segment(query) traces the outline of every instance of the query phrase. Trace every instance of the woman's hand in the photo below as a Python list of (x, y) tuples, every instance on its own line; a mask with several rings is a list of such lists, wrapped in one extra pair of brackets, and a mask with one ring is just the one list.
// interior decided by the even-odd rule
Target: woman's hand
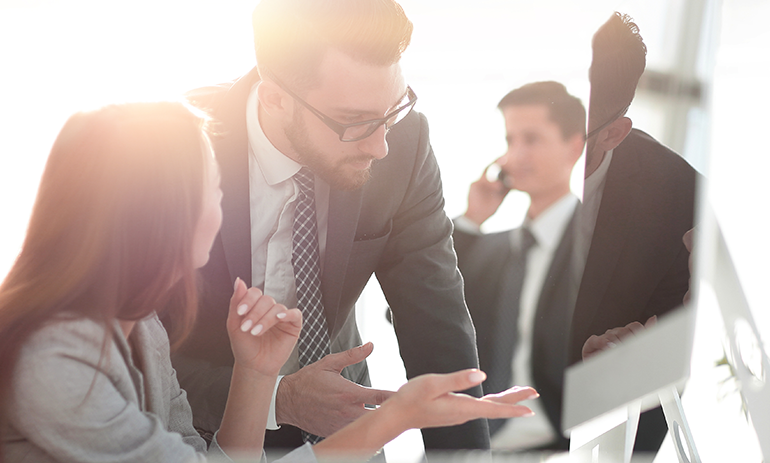
[(277, 304), (272, 297), (263, 295), (258, 288), (247, 288), (244, 282), (238, 278), (235, 283), (234, 292), (230, 302), (227, 324), (227, 328), (236, 364), (269, 376), (277, 375), (291, 353), (301, 330), (302, 315), (299, 309), (288, 309), (281, 304)]
[(490, 394), (480, 399), (454, 392), (468, 389), (483, 382), (487, 375), (475, 368), (448, 374), (428, 374), (413, 378), (376, 410), (366, 414), (313, 447), (317, 457), (333, 461), (342, 457), (350, 461), (358, 459), (365, 460), (407, 429), (449, 426), (480, 418), (505, 418), (531, 416), (533, 412), (527, 406), (515, 405), (520, 401), (540, 397), (531, 387), (515, 387), (497, 394)]
[(416, 377), (400, 388), (397, 393), (382, 405), (381, 411), (385, 412), (390, 408), (394, 409), (393, 413), (401, 422), (403, 429), (448, 426), (457, 425), (473, 419), (484, 418), (493, 419), (532, 416), (533, 412), (527, 407), (516, 403), (539, 397), (538, 393), (531, 387), (514, 387), (500, 393), (487, 395), (479, 399), (465, 394), (453, 392), (469, 389), (486, 380), (486, 374), (479, 370), (471, 369), (448, 374), (429, 374)]

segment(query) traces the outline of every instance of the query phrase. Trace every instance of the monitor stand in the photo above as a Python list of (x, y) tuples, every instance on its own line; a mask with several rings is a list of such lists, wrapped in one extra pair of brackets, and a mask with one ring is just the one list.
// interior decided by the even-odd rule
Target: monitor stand
[[(636, 400), (623, 409), (595, 418), (572, 429), (570, 435), (570, 461), (584, 463), (630, 463), (641, 410), (641, 401)], [(670, 387), (659, 392), (658, 396), (665, 415), (671, 437), (680, 463), (701, 463), (693, 438), (682, 407), (680, 397), (676, 387)]]

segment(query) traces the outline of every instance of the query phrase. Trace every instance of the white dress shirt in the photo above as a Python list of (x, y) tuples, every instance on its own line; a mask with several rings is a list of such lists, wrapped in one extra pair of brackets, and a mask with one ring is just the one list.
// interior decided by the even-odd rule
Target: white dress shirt
[[(526, 219), (523, 225), (529, 228), (536, 240), (536, 244), (531, 247), (527, 254), (527, 265), (520, 300), (518, 322), (518, 339), (513, 360), (513, 377), (516, 385), (532, 385), (531, 358), (534, 324), (538, 302), (556, 250), (579, 201), (577, 197), (569, 193), (547, 208), (534, 220)], [(491, 448), (518, 449), (532, 448), (547, 444), (555, 440), (556, 434), (549, 421), (545, 410), (537, 399), (526, 403), (535, 413), (534, 417), (523, 419), (511, 419), (491, 438)], [(517, 248), (519, 234), (511, 230), (511, 245)]]
[[(249, 190), (250, 198), (252, 286), (262, 289), (264, 293), (290, 308), (298, 306), (292, 260), (292, 238), (294, 211), (299, 188), (292, 178), (302, 166), (279, 151), (268, 139), (261, 127), (258, 114), (257, 82), (251, 90), (247, 102), (246, 122), (249, 145)], [(315, 176), (316, 213), (318, 226), (320, 261), (323, 269), (328, 224), (329, 184)], [(276, 382), (275, 391), (283, 375), (296, 372), (299, 368), (296, 346)], [(275, 396), (274, 392), (268, 419), (268, 429), (278, 429), (275, 417)]]
[(572, 264), (572, 278), (574, 294), (577, 295), (590, 248), (606, 181), (607, 174), (614, 150), (609, 150), (605, 154), (601, 164), (590, 176), (585, 179), (584, 187), (583, 204), (576, 218), (576, 233)]

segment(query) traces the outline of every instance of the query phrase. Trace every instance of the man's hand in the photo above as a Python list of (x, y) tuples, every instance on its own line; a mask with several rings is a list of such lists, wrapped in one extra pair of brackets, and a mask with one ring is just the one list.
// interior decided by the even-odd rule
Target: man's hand
[(625, 326), (607, 330), (604, 334), (600, 336), (592, 335), (585, 343), (582, 349), (582, 358), (584, 360), (604, 350), (612, 348), (621, 343), (623, 339), (641, 333), (644, 329), (654, 325), (657, 320), (657, 316), (651, 316), (644, 325), (635, 321)]
[(481, 177), (470, 185), (468, 200), (468, 208), (464, 216), (480, 226), (485, 221), (496, 212), (509, 190), (502, 182), (487, 180), (486, 169)]
[(292, 425), (319, 436), (326, 437), (368, 412), (364, 404), (379, 405), (391, 396), (394, 392), (363, 387), (346, 379), (340, 375), (343, 368), (360, 362), (370, 355), (373, 349), (373, 343), (367, 343), (362, 346), (338, 353), (328, 355), (317, 362), (306, 366), (295, 373), (284, 377), (280, 382), (276, 396), (276, 418), (278, 423)]

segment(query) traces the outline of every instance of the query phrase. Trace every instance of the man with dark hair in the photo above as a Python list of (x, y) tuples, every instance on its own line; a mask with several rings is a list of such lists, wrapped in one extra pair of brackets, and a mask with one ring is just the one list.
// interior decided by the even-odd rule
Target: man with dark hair
[[(175, 358), (181, 384), (188, 391), (196, 426), (204, 432), (217, 430), (223, 410), (232, 358), (225, 329), (228, 302), (237, 276), (289, 307), (299, 306), (303, 314), (303, 332), (276, 385), (273, 428), (282, 427), (266, 437), (267, 446), (294, 447), (336, 431), (390, 396), (390, 392), (370, 389), (365, 359), (372, 351), (371, 344), (362, 345), (356, 324), (354, 306), (371, 275), (375, 273), (392, 309), (400, 350), (409, 378), (428, 372), (447, 372), (478, 366), (474, 330), (463, 299), (462, 284), (451, 242), (452, 224), (443, 211), (444, 202), (438, 168), (429, 142), (426, 118), (411, 110), (417, 98), (402, 76), (399, 60), (410, 40), (413, 25), (393, 0), (262, 0), (253, 15), (257, 68), (234, 83), (195, 91), (189, 96), (196, 105), (207, 108), (221, 125), (221, 137), (213, 142), (221, 169), (223, 197), (223, 226), (202, 274), (205, 288), (198, 322), (189, 341)], [(487, 423), (483, 419), (458, 427), (422, 431), (427, 448), (485, 448), (489, 446)], [(261, 326), (241, 326), (258, 336)], [(480, 395), (480, 387), (469, 392)]]
[[(505, 120), (507, 151), (497, 162), (504, 180), (488, 180), (485, 175), (471, 185), (468, 208), (465, 214), (456, 220), (454, 236), (460, 270), (465, 280), (466, 301), (476, 327), (480, 366), (489, 376), (483, 385), (485, 393), (497, 393), (515, 384), (531, 384), (539, 391), (541, 399), (532, 403), (537, 413), (528, 420), (490, 420), (493, 448), (519, 449), (544, 448), (567, 449), (567, 444), (560, 431), (563, 376), (567, 363), (567, 342), (569, 331), (569, 313), (575, 299), (569, 295), (569, 264), (572, 251), (573, 217), (579, 201), (570, 191), (571, 173), (583, 150), (586, 118), (585, 110), (579, 99), (569, 94), (562, 84), (550, 81), (527, 84), (508, 93), (498, 104)], [(479, 234), (481, 224), (495, 212), (508, 192), (510, 187), (526, 192), (531, 201), (523, 227), (498, 233)]]
[[(650, 318), (680, 306), (689, 282), (688, 252), (682, 241), (683, 234), (693, 226), (696, 172), (684, 159), (643, 132), (632, 128), (632, 121), (624, 116), (634, 96), (636, 87), (645, 66), (646, 49), (637, 27), (628, 16), (615, 13), (595, 34), (593, 40), (593, 59), (590, 71), (591, 91), (589, 110), (584, 198), (577, 222), (573, 273), (580, 284), (572, 320), (569, 355), (571, 364), (580, 361), (583, 344), (592, 336), (636, 321), (643, 324)], [(642, 415), (636, 441), (636, 450), (657, 450), (665, 434), (666, 425), (659, 408)]]

